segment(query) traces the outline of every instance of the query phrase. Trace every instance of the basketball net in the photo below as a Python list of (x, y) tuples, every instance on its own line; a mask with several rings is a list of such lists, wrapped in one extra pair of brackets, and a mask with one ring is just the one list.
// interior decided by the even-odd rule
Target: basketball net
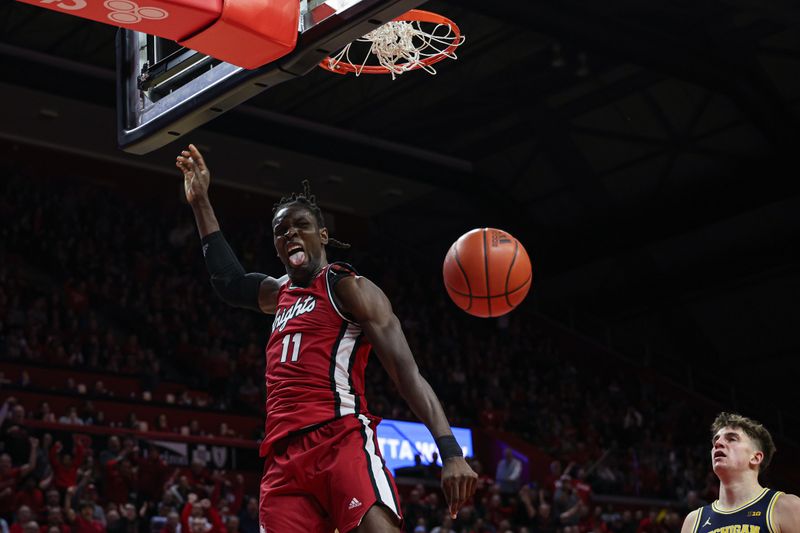
[[(353, 73), (357, 76), (363, 74), (390, 74), (393, 79), (407, 71), (421, 69), (433, 75), (438, 72), (432, 65), (446, 58), (457, 59), (455, 49), (463, 43), (465, 38), (461, 35), (458, 26), (448, 19), (437, 14), (419, 10), (412, 10), (402, 16), (379, 27), (366, 35), (347, 45), (335, 55), (327, 58), (319, 65), (328, 70), (339, 74)], [(362, 61), (353, 61), (350, 56), (353, 44), (358, 43), (370, 43), (368, 51)], [(371, 55), (375, 57), (379, 65), (368, 65)], [(423, 28), (422, 23), (433, 26), (428, 32)]]

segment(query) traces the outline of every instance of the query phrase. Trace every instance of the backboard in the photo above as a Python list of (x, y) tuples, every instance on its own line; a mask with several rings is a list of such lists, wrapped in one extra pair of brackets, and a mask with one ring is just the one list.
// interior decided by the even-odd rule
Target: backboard
[(117, 96), (118, 144), (127, 153), (143, 154), (162, 147), (270, 87), (306, 74), (318, 66), (322, 59), (379, 26), (422, 4), (425, 0), (302, 0), (297, 47), (287, 55), (258, 69), (247, 70), (180, 46), (172, 41), (121, 28), (117, 37)]

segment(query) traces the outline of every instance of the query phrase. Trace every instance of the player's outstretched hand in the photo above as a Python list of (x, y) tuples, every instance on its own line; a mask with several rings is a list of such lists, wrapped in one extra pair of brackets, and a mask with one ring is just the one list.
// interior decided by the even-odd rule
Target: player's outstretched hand
[(188, 202), (193, 205), (197, 202), (207, 198), (207, 194), (210, 182), (210, 171), (206, 165), (202, 155), (194, 145), (190, 144), (176, 159), (176, 166), (182, 171), (184, 178), (184, 184), (186, 197)]
[(455, 519), (459, 510), (474, 494), (478, 476), (467, 463), (463, 457), (452, 457), (445, 460), (441, 478), (441, 484), (448, 507), (451, 518)]

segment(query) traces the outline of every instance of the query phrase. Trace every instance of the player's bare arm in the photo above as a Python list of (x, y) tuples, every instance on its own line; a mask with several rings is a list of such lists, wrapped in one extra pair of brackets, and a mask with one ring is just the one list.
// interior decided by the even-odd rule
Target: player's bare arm
[(692, 533), (699, 510), (694, 510), (687, 515), (682, 526), (681, 533)]
[[(390, 302), (381, 289), (364, 277), (350, 277), (342, 280), (335, 286), (335, 294), (343, 310), (352, 315), (362, 328), (384, 367), (413, 412), (427, 427), (435, 438), (453, 435), (441, 405), (430, 385), (421, 375), (401, 328), (400, 322), (393, 312)], [(478, 475), (469, 467), (464, 458), (459, 456), (445, 459), (442, 474), (442, 488), (452, 516), (456, 515), (458, 511), (474, 493)]]
[[(212, 283), (223, 301), (233, 306), (257, 309), (266, 314), (274, 314), (277, 304), (278, 289), (285, 280), (286, 276), (278, 279), (260, 274), (245, 274), (234, 255), (222, 266), (229, 266), (230, 272), (216, 280), (212, 272)], [(207, 239), (213, 239), (221, 230), (208, 194), (211, 178), (211, 174), (201, 152), (191, 143), (176, 159), (176, 165), (183, 174), (186, 199), (192, 208), (200, 237), (204, 242), (204, 256), (208, 248)], [(230, 248), (224, 242), (224, 246), (227, 252)], [(251, 298), (249, 292), (253, 292)]]
[(775, 502), (775, 506), (773, 510), (773, 521), (776, 533), (800, 533), (800, 498), (792, 494), (784, 494), (779, 496)]

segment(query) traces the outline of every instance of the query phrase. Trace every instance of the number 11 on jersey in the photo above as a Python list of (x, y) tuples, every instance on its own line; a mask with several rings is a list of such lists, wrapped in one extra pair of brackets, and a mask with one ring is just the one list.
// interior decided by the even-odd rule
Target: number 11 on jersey
[(288, 334), (283, 337), (282, 344), (283, 348), (280, 363), (286, 363), (290, 342), (292, 346), (291, 362), (296, 362), (298, 359), (302, 336), (302, 332), (292, 334)]

